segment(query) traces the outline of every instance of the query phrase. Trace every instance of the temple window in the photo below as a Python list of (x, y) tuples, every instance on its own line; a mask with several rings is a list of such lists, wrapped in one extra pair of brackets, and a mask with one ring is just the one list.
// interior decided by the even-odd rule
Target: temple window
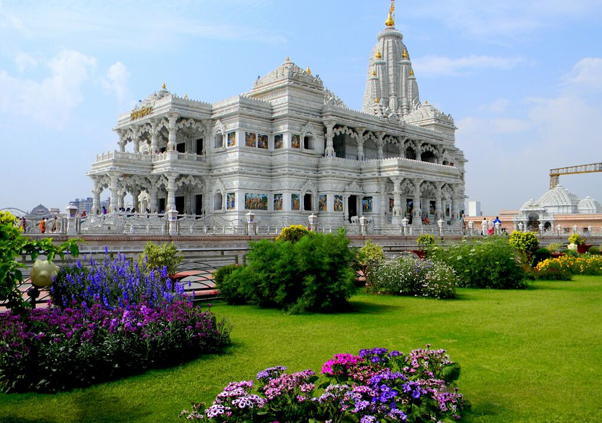
[(314, 140), (312, 136), (304, 136), (304, 141), (303, 148), (307, 150), (313, 150), (314, 148)]
[(215, 145), (214, 143), (215, 148), (222, 148), (224, 145), (223, 139), (223, 135), (220, 133), (219, 133), (215, 135)]
[(407, 147), (405, 151), (405, 158), (409, 159), (416, 160), (416, 153), (414, 149), (410, 147)]
[(184, 143), (178, 143), (176, 146), (176, 151), (180, 153), (185, 153), (186, 151), (186, 144)]
[(312, 197), (313, 197), (311, 193), (306, 193), (308, 194), (305, 194), (303, 199), (304, 201), (304, 210), (308, 211), (312, 211), (313, 210), (312, 203)]
[(434, 153), (430, 151), (424, 151), (421, 155), (421, 161), (426, 162), (432, 163), (436, 163), (436, 157)]
[(217, 192), (214, 196), (214, 210), (222, 210), (223, 206), (223, 196), (221, 192)]
[(203, 154), (204, 146), (204, 139), (202, 138), (196, 140), (196, 153), (197, 155), (201, 155)]

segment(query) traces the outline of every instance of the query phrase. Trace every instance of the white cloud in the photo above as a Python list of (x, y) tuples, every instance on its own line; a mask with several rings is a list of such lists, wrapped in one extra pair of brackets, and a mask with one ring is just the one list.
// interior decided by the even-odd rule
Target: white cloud
[(129, 93), (127, 85), (130, 74), (125, 65), (120, 62), (115, 62), (109, 69), (107, 73), (106, 78), (102, 80), (102, 84), (105, 91), (111, 92), (116, 94), (120, 103), (126, 102), (129, 95)]
[(479, 110), (483, 111), (496, 113), (500, 113), (505, 112), (510, 102), (506, 99), (497, 99), (489, 104), (480, 106)]
[(51, 73), (40, 82), (30, 79), (18, 78), (10, 75), (5, 71), (0, 71), (0, 90), (3, 94), (0, 98), (0, 110), (7, 115), (17, 115), (26, 116), (42, 124), (46, 127), (59, 129), (64, 127), (69, 120), (72, 110), (83, 101), (82, 87), (96, 67), (96, 59), (71, 50), (64, 50), (44, 63)]
[(22, 52), (17, 52), (15, 59), (15, 63), (19, 71), (22, 72), (32, 69), (37, 66), (38, 62), (35, 58), (26, 53)]
[(580, 90), (582, 89), (600, 91), (602, 90), (602, 58), (589, 57), (582, 59), (574, 65), (573, 69), (565, 78), (566, 85), (572, 88)]
[(442, 75), (453, 76), (470, 74), (475, 72), (487, 70), (505, 70), (513, 68), (525, 62), (523, 58), (519, 57), (505, 57), (483, 56), (470, 55), (465, 57), (453, 58), (442, 56), (424, 56), (413, 61), (413, 65), (417, 72), (422, 76), (438, 76)]

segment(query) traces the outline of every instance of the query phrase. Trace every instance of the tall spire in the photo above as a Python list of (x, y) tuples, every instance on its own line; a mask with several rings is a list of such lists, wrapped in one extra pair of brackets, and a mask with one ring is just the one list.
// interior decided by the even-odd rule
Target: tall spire
[(391, 0), (391, 4), (387, 19), (385, 23), (386, 26), (389, 27), (394, 27), (395, 21), (395, 13), (394, 15), (395, 7), (395, 0)]

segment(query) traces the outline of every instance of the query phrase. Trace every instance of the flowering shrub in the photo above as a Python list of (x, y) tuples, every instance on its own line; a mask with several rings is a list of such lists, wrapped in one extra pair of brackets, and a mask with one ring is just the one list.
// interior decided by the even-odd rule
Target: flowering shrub
[(180, 283), (174, 282), (168, 277), (168, 270), (165, 265), (161, 271), (152, 269), (148, 270), (143, 261), (141, 266), (120, 253), (116, 257), (111, 259), (108, 252), (103, 261), (98, 261), (91, 259), (85, 264), (78, 260), (75, 265), (65, 267), (58, 273), (51, 288), (51, 293), (54, 303), (60, 307), (65, 307), (73, 302), (80, 303), (85, 302), (89, 305), (98, 303), (103, 304), (105, 308), (122, 307), (126, 304), (134, 304), (146, 301), (151, 306), (156, 304), (169, 303), (184, 297), (184, 288)]
[(365, 281), (368, 286), (371, 282), (370, 280), (372, 271), (384, 262), (386, 258), (384, 254), (383, 249), (380, 245), (375, 244), (370, 240), (366, 240), (365, 245), (358, 250), (357, 253), (354, 264), (357, 269), (362, 272), (365, 277)]
[(454, 298), (458, 279), (453, 269), (442, 262), (434, 262), (428, 259), (422, 260), (412, 257), (403, 256), (397, 260), (388, 262), (376, 268), (371, 277), (371, 285), (367, 288), (372, 292), (402, 295), (412, 295), (439, 298)]
[(544, 280), (563, 280), (567, 281), (572, 280), (572, 272), (570, 268), (562, 263), (557, 259), (545, 259), (537, 264), (534, 270), (531, 274), (535, 279)]
[(217, 322), (213, 313), (194, 306), (189, 302), (176, 301), (163, 307), (152, 307), (147, 303), (108, 309), (97, 303), (89, 307), (85, 302), (70, 308), (33, 309), (28, 315), (20, 315), (9, 312), (0, 314), (0, 388), (5, 392), (24, 392), (28, 391), (51, 392), (85, 386), (140, 372), (147, 369), (171, 365), (206, 353), (217, 352), (230, 342), (229, 333), (222, 322)]
[(429, 247), (435, 244), (435, 238), (433, 235), (427, 234), (421, 234), (417, 239), (417, 244), (420, 249), (424, 249)]
[(573, 233), (573, 234), (569, 236), (568, 240), (570, 244), (581, 245), (585, 244), (585, 240), (578, 234), (577, 233)]
[(516, 252), (505, 238), (495, 237), (487, 237), (487, 239), (472, 241), (464, 240), (458, 243), (444, 246), (437, 245), (429, 249), (429, 258), (437, 262), (442, 262), (453, 268), (459, 279), (459, 286), (477, 288), (513, 289), (526, 287), (525, 270), (516, 259)]
[(288, 241), (294, 243), (298, 242), (301, 238), (309, 233), (309, 230), (305, 226), (301, 225), (292, 225), (282, 229), (280, 235), (276, 237), (276, 241), (281, 241), (283, 242)]
[(459, 419), (466, 402), (461, 394), (450, 384), (459, 377), (459, 366), (450, 361), (444, 350), (430, 350), (428, 344), (426, 349), (415, 350), (407, 355), (397, 351), (388, 352), (385, 348), (363, 349), (357, 357), (350, 354), (338, 354), (324, 364), (322, 370), (323, 378), (319, 379), (311, 369), (287, 375), (285, 367), (273, 367), (257, 373), (258, 386), (254, 387), (253, 381), (231, 382), (207, 409), (203, 404), (193, 404), (192, 412), (185, 410), (179, 415), (188, 419), (204, 420), (210, 422), (326, 422), (402, 422), (451, 421)]
[[(585, 254), (577, 256), (568, 255), (562, 256), (558, 258), (546, 260), (538, 264), (536, 270), (544, 275), (550, 274), (553, 276), (554, 272), (561, 272), (584, 275), (602, 275), (602, 256)], [(563, 280), (570, 280), (570, 278), (566, 279), (560, 279)], [(556, 280), (560, 278), (552, 278)]]

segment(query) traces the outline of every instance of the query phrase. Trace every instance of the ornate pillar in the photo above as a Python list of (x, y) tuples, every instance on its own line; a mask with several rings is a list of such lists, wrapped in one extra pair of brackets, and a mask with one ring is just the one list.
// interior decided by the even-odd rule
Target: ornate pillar
[(345, 194), (343, 196), (343, 200), (344, 218), (344, 222), (347, 223), (349, 222), (349, 210), (348, 205), (349, 195)]
[(334, 134), (333, 131), (335, 125), (335, 121), (328, 121), (324, 122), (326, 129), (326, 141), (325, 156), (328, 157), (336, 157), (336, 154), (334, 150), (333, 143)]
[(417, 140), (416, 145), (416, 159), (417, 161), (421, 161), (422, 149), (423, 141), (421, 140)]
[(377, 144), (378, 150), (378, 159), (382, 160), (384, 157), (383, 149), (384, 145), (383, 139), (386, 134), (384, 131), (380, 131), (376, 133), (376, 134), (378, 138)]
[(399, 177), (397, 178), (391, 178), (394, 185), (394, 189), (393, 191), (394, 197), (394, 201), (392, 223), (396, 225), (400, 225), (405, 214), (403, 211), (401, 203), (401, 183), (403, 178)]
[(139, 186), (136, 185), (132, 190), (131, 192), (132, 196), (132, 207), (138, 212), (140, 212), (139, 203), (140, 190)]
[(167, 211), (176, 209), (175, 199), (176, 191), (176, 179), (178, 175), (177, 173), (168, 173), (164, 175), (168, 178), (167, 193), (167, 203), (166, 205)]
[(422, 224), (421, 199), (421, 191), (420, 186), (423, 180), (419, 179), (414, 179), (414, 216), (412, 224), (415, 226), (421, 226)]
[(169, 125), (168, 127), (169, 133), (168, 142), (168, 146), (167, 151), (176, 151), (176, 138), (177, 129), (176, 124), (179, 116), (175, 113), (169, 113), (168, 116)]
[(139, 129), (137, 125), (133, 125), (132, 129), (133, 147), (134, 153), (138, 153), (140, 149), (139, 147), (139, 143), (138, 132)]
[(156, 120), (152, 120), (150, 124), (151, 124), (151, 154), (154, 154), (158, 153), (158, 133), (157, 126), (158, 128), (158, 123)]
[(379, 182), (380, 201), (379, 214), (379, 221), (378, 223), (380, 227), (385, 224), (387, 220), (386, 218), (386, 214), (388, 210), (388, 205), (386, 189), (386, 178), (382, 178)]
[(455, 222), (459, 220), (459, 186), (454, 184), (453, 188), (452, 203), (452, 207), (451, 222)]
[(358, 137), (357, 139), (358, 141), (358, 152), (357, 156), (360, 161), (364, 160), (364, 139), (363, 134), (365, 130), (365, 128), (359, 127), (360, 128), (356, 128)]
[(407, 139), (408, 138), (402, 137), (400, 137), (398, 138), (399, 142), (399, 155), (401, 158), (405, 158), (405, 151), (406, 151), (405, 147), (405, 143)]
[(158, 179), (155, 175), (149, 178), (151, 185), (149, 192), (150, 201), (149, 208), (152, 213), (154, 213), (158, 208), (157, 194), (158, 188), (157, 183)]
[(435, 182), (436, 192), (436, 220), (443, 219), (444, 215), (443, 216), (442, 203), (442, 190), (443, 182)]
[(92, 189), (93, 197), (93, 198), (91, 214), (100, 214), (100, 195), (103, 190), (99, 185), (99, 179), (97, 178), (93, 178), (94, 186), (93, 191)]
[(121, 129), (117, 129), (116, 131), (119, 137), (118, 146), (119, 144), (119, 151), (121, 152), (125, 152), (125, 146), (126, 142), (124, 138), (128, 132)]
[(118, 194), (119, 188), (119, 174), (115, 173), (109, 173), (110, 183), (110, 189), (111, 193), (110, 208), (112, 212), (118, 211)]

